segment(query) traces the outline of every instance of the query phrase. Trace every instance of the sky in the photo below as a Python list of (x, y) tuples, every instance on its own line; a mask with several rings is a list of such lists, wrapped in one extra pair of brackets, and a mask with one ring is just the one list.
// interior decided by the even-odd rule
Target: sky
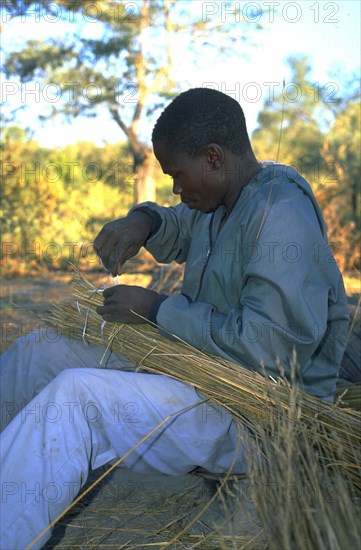
[[(330, 98), (343, 96), (347, 82), (353, 74), (360, 76), (360, 43), (361, 3), (357, 0), (340, 0), (336, 2), (303, 0), (296, 2), (281, 0), (277, 2), (262, 1), (254, 2), (239, 1), (230, 3), (234, 9), (233, 13), (227, 12), (226, 3), (221, 1), (179, 0), (182, 7), (207, 20), (212, 30), (231, 21), (239, 25), (239, 36), (243, 31), (242, 15), (246, 20), (253, 46), (246, 45), (240, 40), (235, 42), (232, 53), (226, 58), (220, 56), (215, 48), (203, 51), (195, 64), (185, 48), (181, 34), (175, 38), (173, 47), (175, 78), (182, 82), (182, 89), (199, 86), (213, 87), (233, 96), (241, 103), (246, 115), (248, 129), (252, 132), (257, 126), (257, 116), (267, 98), (281, 91), (283, 79), (291, 98), (293, 93), (302, 93), (302, 88), (292, 87), (287, 60), (290, 56), (307, 55), (312, 66), (311, 79), (316, 93), (323, 86)], [(67, 124), (60, 116), (41, 124), (37, 116), (44, 111), (45, 104), (41, 94), (22, 93), (14, 80), (2, 84), (2, 100), (8, 109), (26, 105), (27, 109), (22, 110), (17, 124), (32, 128), (34, 139), (44, 146), (60, 146), (82, 140), (89, 140), (101, 144), (105, 142), (117, 142), (123, 139), (123, 134), (104, 110), (99, 117), (91, 119), (79, 118)], [(27, 39), (42, 39), (74, 32), (74, 24), (57, 21), (50, 22), (42, 15), (35, 19), (34, 14), (9, 20), (2, 12), (2, 47), (5, 53), (19, 50)], [(94, 37), (95, 26), (90, 17), (83, 24), (82, 32)], [(140, 129), (146, 141), (151, 131), (150, 122), (144, 120)], [(210, 30), (208, 36), (211, 43), (216, 37), (216, 31)], [(35, 90), (35, 83), (29, 83), (25, 91)], [(262, 31), (252, 32), (257, 23), (262, 26)], [(147, 47), (153, 47), (150, 39)]]

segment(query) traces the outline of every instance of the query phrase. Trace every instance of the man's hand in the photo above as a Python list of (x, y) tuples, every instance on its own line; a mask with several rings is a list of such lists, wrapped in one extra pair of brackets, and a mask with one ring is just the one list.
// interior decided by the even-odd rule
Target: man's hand
[(114, 276), (121, 273), (122, 267), (127, 260), (136, 255), (142, 246), (144, 245), (150, 234), (153, 223), (151, 216), (142, 210), (133, 212), (124, 218), (107, 223), (99, 233), (94, 241), (93, 245), (96, 252), (101, 259), (105, 268)]
[[(104, 305), (96, 308), (97, 313), (101, 315), (105, 321), (109, 322), (132, 323), (143, 323), (146, 321), (140, 317), (147, 319), (153, 302), (160, 296), (157, 292), (137, 286), (123, 285), (117, 285), (104, 290), (103, 294), (104, 298)], [(131, 312), (132, 311), (140, 315), (141, 317)]]

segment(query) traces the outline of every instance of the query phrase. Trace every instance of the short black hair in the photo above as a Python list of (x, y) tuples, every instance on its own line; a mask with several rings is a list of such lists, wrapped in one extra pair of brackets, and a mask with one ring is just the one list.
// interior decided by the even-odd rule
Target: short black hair
[(241, 154), (251, 147), (243, 111), (240, 105), (236, 100), (225, 94), (216, 90), (208, 88), (194, 88), (180, 94), (162, 112), (153, 129), (152, 138), (152, 143), (164, 142), (174, 150), (186, 152), (194, 156), (206, 145), (210, 143), (216, 143), (235, 154)]

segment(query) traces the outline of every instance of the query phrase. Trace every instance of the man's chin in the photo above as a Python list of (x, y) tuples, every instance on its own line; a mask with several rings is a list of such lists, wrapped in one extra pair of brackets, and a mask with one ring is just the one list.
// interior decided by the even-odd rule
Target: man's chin
[(182, 204), (185, 204), (188, 208), (192, 209), (196, 209), (197, 207), (195, 202), (194, 201), (182, 200), (181, 199)]
[(198, 208), (196, 205), (193, 205), (193, 209), (194, 208), (206, 214), (214, 212), (218, 207), (216, 206), (199, 206), (198, 204)]
[(197, 201), (180, 201), (184, 204), (190, 209), (192, 210), (194, 209), (206, 214), (209, 213), (214, 212), (216, 209), (216, 207), (208, 207), (200, 205)]

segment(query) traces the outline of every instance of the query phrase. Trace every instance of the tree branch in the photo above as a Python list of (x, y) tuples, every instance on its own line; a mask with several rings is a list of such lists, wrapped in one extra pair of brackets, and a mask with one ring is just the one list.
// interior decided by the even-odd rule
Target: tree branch
[(164, 0), (165, 22), (165, 27), (167, 38), (167, 65), (159, 69), (154, 79), (152, 85), (148, 89), (149, 93), (152, 93), (157, 90), (160, 80), (165, 77), (169, 74), (173, 66), (173, 62), (171, 42), (172, 33), (174, 28), (173, 23), (171, 17), (171, 6), (175, 5), (175, 0)]
[(175, 4), (175, 0), (164, 0), (165, 17), (165, 25), (167, 36), (167, 58), (168, 62), (167, 67), (167, 72), (169, 72), (172, 67), (173, 63), (171, 43), (171, 35), (173, 28), (173, 23), (170, 16), (170, 6)]
[(144, 30), (149, 27), (149, 0), (143, 0), (140, 23), (139, 44), (139, 50), (135, 58), (135, 70), (138, 82), (139, 98), (133, 115), (131, 128), (134, 132), (136, 131), (138, 122), (145, 103), (146, 97), (148, 96), (146, 83), (145, 80), (145, 76), (146, 70), (145, 63), (143, 38)]
[(125, 134), (128, 140), (130, 148), (132, 152), (134, 159), (134, 166), (135, 168), (142, 163), (146, 155), (146, 147), (139, 141), (133, 128), (134, 127), (127, 127), (124, 122), (121, 118), (117, 109), (113, 107), (109, 109), (112, 117)]
[(121, 118), (116, 108), (112, 107), (108, 110), (110, 110), (111, 115), (114, 120), (123, 131), (125, 134), (127, 138), (129, 138), (130, 130), (125, 124)]

